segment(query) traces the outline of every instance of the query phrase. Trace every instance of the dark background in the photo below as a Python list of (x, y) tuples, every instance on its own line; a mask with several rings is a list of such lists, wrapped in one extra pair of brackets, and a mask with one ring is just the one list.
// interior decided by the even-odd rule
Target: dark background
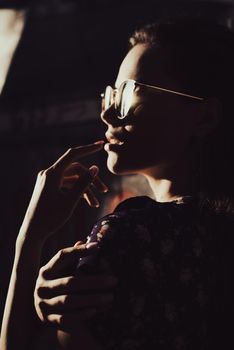
[[(234, 25), (234, 5), (232, 1), (184, 1), (146, 0), (142, 1), (124, 0), (120, 1), (100, 0), (72, 0), (8, 1), (0, 3), (0, 8), (27, 8), (28, 12), (24, 31), (14, 56), (0, 99), (0, 149), (1, 163), (0, 180), (1, 184), (0, 213), (0, 320), (2, 312), (13, 259), (15, 240), (29, 200), (37, 172), (50, 164), (68, 147), (92, 142), (98, 139), (103, 139), (104, 127), (99, 119), (99, 96), (106, 84), (112, 84), (116, 76), (119, 64), (127, 48), (127, 39), (135, 27), (145, 22), (174, 17), (197, 17), (222, 23), (231, 29)], [(101, 169), (102, 176), (113, 189), (104, 201), (104, 207), (98, 211), (88, 208), (86, 204), (81, 202), (70, 223), (65, 226), (63, 230), (49, 241), (45, 249), (43, 261), (47, 260), (53, 253), (61, 247), (72, 244), (81, 237), (85, 237), (97, 217), (106, 213), (111, 205), (131, 194), (138, 193), (136, 187), (125, 194), (124, 179), (111, 177), (105, 169), (105, 152), (89, 159), (88, 164), (97, 163)]]

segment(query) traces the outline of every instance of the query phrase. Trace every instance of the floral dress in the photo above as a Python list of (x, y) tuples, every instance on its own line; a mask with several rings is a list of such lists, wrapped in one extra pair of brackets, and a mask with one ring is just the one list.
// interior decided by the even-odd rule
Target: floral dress
[(194, 201), (180, 204), (176, 202), (164, 203), (157, 202), (147, 197), (135, 197), (122, 202), (112, 214), (106, 216), (97, 222), (88, 238), (88, 242), (98, 241), (100, 248), (94, 255), (80, 259), (78, 267), (78, 273), (101, 273), (114, 274), (118, 279), (118, 284), (112, 291), (114, 295), (113, 305), (108, 309), (102, 310), (88, 324), (90, 331), (104, 349), (120, 350), (124, 349), (149, 350), (166, 350), (179, 349), (196, 350), (225, 349), (232, 330), (229, 319), (232, 315), (232, 281), (231, 274), (233, 265), (232, 260), (232, 235), (230, 231), (230, 224), (223, 224), (229, 220), (222, 219), (207, 208), (200, 209)]

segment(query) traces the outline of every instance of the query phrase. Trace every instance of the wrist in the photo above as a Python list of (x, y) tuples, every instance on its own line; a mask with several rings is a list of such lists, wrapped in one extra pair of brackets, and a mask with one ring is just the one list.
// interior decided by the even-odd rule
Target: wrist
[(24, 283), (28, 283), (28, 279), (36, 280), (40, 266), (40, 263), (43, 246), (43, 241), (37, 239), (37, 237), (34, 238), (32, 235), (24, 235), (21, 231), (17, 238), (15, 246), (15, 252), (14, 263), (12, 273), (14, 273), (17, 279)]

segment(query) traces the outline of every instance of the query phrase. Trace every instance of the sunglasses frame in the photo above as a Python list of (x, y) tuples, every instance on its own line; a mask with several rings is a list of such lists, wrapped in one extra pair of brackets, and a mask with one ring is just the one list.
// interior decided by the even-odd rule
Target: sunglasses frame
[[(132, 82), (130, 83), (133, 84), (133, 93), (134, 91), (134, 90), (137, 85), (142, 86), (159, 91), (160, 91), (176, 95), (184, 97), (195, 100), (196, 101), (204, 101), (205, 99), (204, 97), (200, 97), (185, 93), (160, 87), (139, 82), (136, 81), (132, 79), (128, 79), (121, 83), (121, 84), (119, 88), (114, 88), (109, 85), (106, 87), (105, 92), (101, 94), (102, 99), (104, 99), (106, 90), (108, 87), (111, 88), (111, 91), (113, 95), (113, 103), (109, 105), (109, 106), (107, 109), (114, 103), (115, 109), (119, 111), (121, 113), (119, 106), (117, 106), (115, 95), (115, 94), (119, 92), (122, 85), (128, 82)], [(128, 112), (126, 115), (118, 115), (117, 117), (120, 119), (124, 119), (128, 114)]]

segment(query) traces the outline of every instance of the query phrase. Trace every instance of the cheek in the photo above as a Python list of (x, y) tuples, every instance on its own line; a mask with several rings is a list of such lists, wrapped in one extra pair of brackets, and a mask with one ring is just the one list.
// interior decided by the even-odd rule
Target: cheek
[(166, 108), (158, 104), (158, 108), (148, 107), (146, 108), (142, 106), (136, 111), (135, 117), (135, 130), (134, 137), (137, 149), (139, 147), (146, 152), (151, 153), (151, 157), (155, 156), (159, 160), (170, 160), (183, 152), (187, 145), (191, 136), (191, 132), (188, 120), (189, 116), (172, 104)]
[(134, 172), (154, 166), (167, 165), (174, 163), (185, 154), (185, 150), (191, 137), (191, 128), (187, 113), (182, 113), (181, 109), (175, 106), (171, 105), (166, 108), (161, 108), (158, 104), (156, 109), (155, 104), (151, 108), (148, 104), (147, 108), (142, 105), (136, 109), (129, 123), (125, 128), (129, 133), (129, 141), (125, 147), (120, 152), (116, 153), (111, 152), (108, 156), (107, 164), (110, 171), (117, 174), (124, 174)]

